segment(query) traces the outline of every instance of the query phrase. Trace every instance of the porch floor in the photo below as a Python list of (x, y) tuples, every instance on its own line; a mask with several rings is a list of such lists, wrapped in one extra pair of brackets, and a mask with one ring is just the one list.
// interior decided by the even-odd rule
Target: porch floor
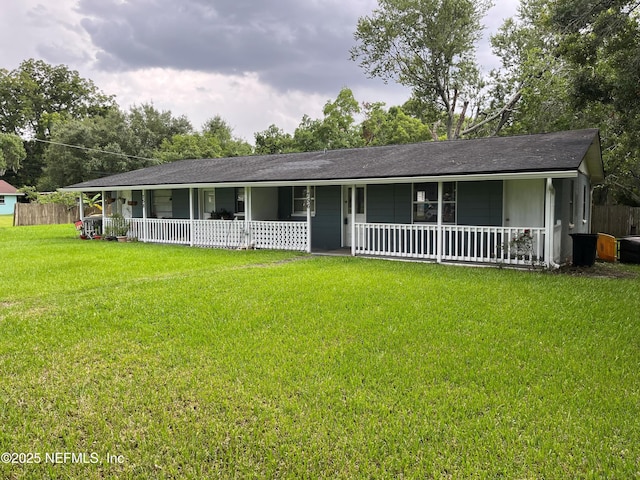
[[(526, 265), (519, 265), (499, 264), (491, 262), (474, 262), (454, 260), (440, 262), (443, 265), (462, 266), (467, 267), (494, 268), (505, 268), (517, 270), (535, 270), (541, 267)], [(434, 259), (411, 258), (404, 258), (395, 256), (373, 255), (360, 254), (356, 257), (378, 260), (387, 260), (405, 262), (428, 263), (436, 263)], [(351, 256), (351, 250), (349, 246), (343, 248), (327, 250), (323, 249), (313, 249), (311, 254), (321, 256)]]
[(312, 249), (312, 255), (337, 256), (351, 256), (351, 248), (347, 247), (336, 249), (327, 250), (325, 249)]

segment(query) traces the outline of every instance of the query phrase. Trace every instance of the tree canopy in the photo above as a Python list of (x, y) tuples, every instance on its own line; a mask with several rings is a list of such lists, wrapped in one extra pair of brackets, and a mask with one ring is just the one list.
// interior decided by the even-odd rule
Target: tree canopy
[(0, 132), (18, 135), (23, 138), (27, 155), (21, 165), (21, 169), (14, 172), (10, 179), (15, 184), (34, 184), (43, 172), (45, 144), (36, 140), (49, 140), (53, 126), (61, 121), (85, 118), (104, 114), (115, 105), (114, 98), (101, 92), (91, 80), (85, 79), (65, 65), (50, 65), (41, 60), (28, 59), (22, 62), (19, 67), (11, 71), (0, 69)]
[(558, 37), (557, 53), (571, 65), (569, 92), (573, 101), (572, 108), (579, 111), (601, 111), (601, 124), (605, 130), (605, 164), (607, 171), (607, 189), (618, 201), (640, 205), (640, 120), (640, 2), (636, 0), (611, 0), (604, 2), (589, 0), (562, 0), (550, 8), (549, 25)]
[(601, 132), (606, 178), (604, 189), (600, 189), (600, 201), (614, 200), (630, 204), (640, 205), (640, 105), (637, 89), (640, 84), (640, 33), (637, 10), (639, 2), (622, 1), (598, 2), (587, 0), (522, 0), (517, 18), (507, 20), (492, 40), (495, 52), (502, 59), (502, 68), (493, 74), (496, 79), (491, 97), (495, 101), (502, 101), (510, 95), (518, 94), (519, 102), (513, 105), (511, 117), (503, 130), (507, 134), (533, 133), (598, 126)]
[(0, 133), (0, 177), (9, 169), (17, 172), (20, 167), (21, 162), (26, 158), (27, 154), (22, 143), (22, 140), (18, 136), (5, 133)]
[(17, 172), (21, 165), (21, 163), (26, 157), (26, 152), (24, 148), (22, 140), (17, 135), (0, 133), (0, 176), (4, 175), (7, 169)]
[(188, 135), (192, 129), (190, 122), (184, 117), (174, 118), (170, 111), (159, 111), (149, 103), (131, 107), (128, 113), (113, 107), (104, 115), (80, 119), (61, 121), (52, 126), (51, 143), (46, 150), (44, 171), (37, 187), (42, 190), (49, 190), (72, 183), (76, 183), (107, 175), (146, 167), (163, 161), (156, 155), (164, 143), (175, 136)]
[(461, 104), (464, 111), (477, 95), (482, 83), (475, 57), (475, 45), (482, 33), (481, 21), (491, 4), (488, 0), (379, 0), (379, 6), (371, 15), (360, 18), (355, 34), (356, 45), (351, 50), (351, 58), (358, 62), (368, 75), (395, 81), (412, 89), (414, 96), (444, 112), (447, 139), (459, 137), (460, 128), (455, 125), (457, 108)]
[(17, 69), (10, 71), (0, 68), (0, 131), (23, 136), (27, 138), (34, 137), (41, 139), (49, 137), (51, 127), (59, 118), (75, 119), (102, 114), (115, 105), (114, 98), (101, 92), (92, 81), (81, 77), (77, 71), (70, 70), (66, 65), (50, 65), (41, 60), (28, 59), (22, 62)]
[(156, 109), (152, 104), (135, 105), (123, 112), (113, 98), (64, 65), (53, 66), (38, 60), (25, 60), (14, 71), (0, 69), (0, 171), (14, 185), (35, 185), (43, 190), (157, 163), (182, 159), (282, 153), (486, 136), (535, 133), (590, 127), (600, 128), (607, 180), (599, 198), (640, 205), (640, 17), (639, 0), (521, 0), (517, 16), (507, 19), (491, 39), (493, 49), (502, 66), (484, 76), (474, 53), (483, 28), (482, 19), (491, 5), (490, 0), (378, 0), (377, 8), (357, 22), (351, 56), (368, 75), (410, 87), (412, 95), (403, 105), (389, 106), (372, 98), (359, 103), (347, 86), (325, 104), (319, 119), (305, 114), (291, 134), (274, 124), (254, 135), (255, 147), (236, 137), (228, 123), (218, 115), (211, 117), (197, 132), (187, 118)]

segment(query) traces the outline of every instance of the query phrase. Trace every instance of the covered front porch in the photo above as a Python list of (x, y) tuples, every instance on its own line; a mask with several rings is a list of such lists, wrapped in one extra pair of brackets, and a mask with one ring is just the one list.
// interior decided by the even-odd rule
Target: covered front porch
[[(553, 189), (552, 179), (529, 182), (536, 192), (535, 220), (520, 226), (505, 226), (501, 220), (503, 199), (511, 187), (502, 182), (437, 182), (412, 184), (332, 185), (292, 185), (265, 187), (256, 186), (154, 190), (119, 190), (102, 192), (106, 207), (103, 211), (102, 224), (108, 229), (114, 213), (123, 214), (128, 225), (127, 237), (144, 242), (231, 249), (269, 249), (314, 252), (338, 251), (353, 255), (433, 261), (525, 266), (551, 266), (558, 257), (562, 233), (561, 222), (554, 222)], [(472, 224), (473, 217), (492, 224)], [(157, 218), (176, 215), (188, 218)], [(519, 192), (524, 184), (517, 184)], [(528, 194), (525, 201), (532, 203)]]
[[(488, 227), (484, 226), (449, 226), (355, 223), (355, 241), (352, 246), (331, 250), (343, 254), (444, 262), (454, 262), (496, 264), (523, 266), (545, 266), (545, 228)], [(310, 252), (328, 252), (324, 249), (310, 249), (310, 231), (306, 222), (283, 222), (206, 220), (148, 219), (129, 218), (128, 238), (144, 242), (230, 249), (266, 249)], [(107, 217), (105, 221), (107, 226), (111, 220)]]

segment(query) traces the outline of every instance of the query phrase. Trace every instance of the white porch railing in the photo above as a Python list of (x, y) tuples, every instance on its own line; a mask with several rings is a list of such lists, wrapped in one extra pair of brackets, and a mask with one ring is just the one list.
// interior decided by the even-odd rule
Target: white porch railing
[(244, 222), (235, 220), (194, 220), (194, 245), (204, 247), (229, 248), (239, 248), (246, 247), (247, 243), (247, 236)]
[(451, 261), (476, 262), (516, 265), (538, 265), (544, 263), (545, 228), (490, 227), (484, 226), (425, 225), (415, 224), (382, 224), (360, 223), (355, 225), (356, 235), (355, 254)]
[(284, 221), (280, 222), (266, 221), (248, 221), (249, 231), (249, 244), (255, 248), (267, 249), (286, 250), (305, 251), (307, 248), (308, 226), (306, 222), (298, 222)]
[(404, 224), (355, 223), (356, 244), (355, 248), (356, 254), (428, 259), (437, 260), (437, 225)]
[(142, 241), (155, 243), (174, 244), (190, 244), (191, 240), (190, 220), (174, 219), (170, 220), (162, 219), (150, 219), (128, 218), (129, 228), (127, 236), (130, 238), (136, 238)]
[[(191, 245), (204, 247), (227, 248), (252, 248), (305, 251), (307, 247), (308, 226), (306, 222), (253, 221), (247, 222), (236, 220), (208, 220), (128, 218), (129, 228), (127, 236), (144, 242), (157, 243)], [(110, 218), (105, 218), (106, 224), (109, 224)]]
[(284, 250), (305, 251), (307, 247), (307, 222), (254, 221), (194, 220), (194, 245), (225, 248), (254, 248)]

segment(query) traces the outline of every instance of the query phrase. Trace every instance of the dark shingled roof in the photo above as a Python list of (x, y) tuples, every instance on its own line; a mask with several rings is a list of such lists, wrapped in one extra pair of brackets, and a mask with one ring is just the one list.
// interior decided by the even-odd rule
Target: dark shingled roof
[(73, 189), (85, 188), (177, 185), (302, 181), (321, 181), (418, 177), (458, 175), (569, 171), (576, 171), (594, 142), (598, 145), (597, 155), (601, 170), (598, 129), (589, 129), (545, 134), (409, 144), (315, 152), (208, 159), (185, 160), (114, 175), (69, 186)]

